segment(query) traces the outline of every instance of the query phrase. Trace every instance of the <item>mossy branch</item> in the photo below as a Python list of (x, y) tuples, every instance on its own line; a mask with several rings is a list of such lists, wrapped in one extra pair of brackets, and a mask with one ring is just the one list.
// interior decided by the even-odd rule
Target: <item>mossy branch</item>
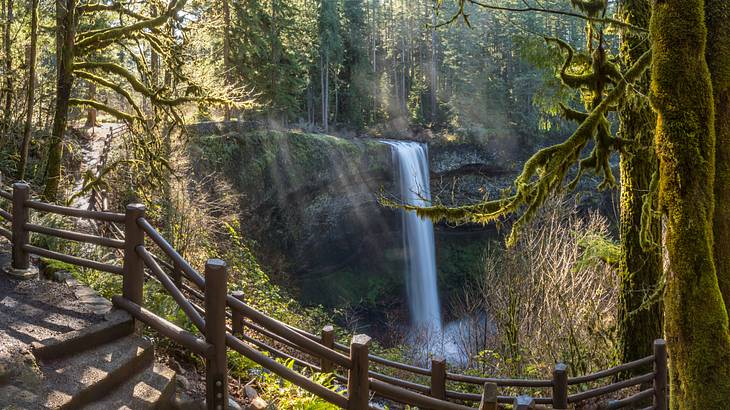
[(523, 210), (515, 222), (508, 243), (514, 243), (520, 228), (532, 218), (537, 210), (551, 194), (563, 189), (563, 182), (569, 170), (579, 160), (580, 154), (592, 137), (596, 144), (590, 155), (579, 162), (579, 175), (569, 184), (575, 186), (577, 179), (585, 169), (592, 169), (603, 174), (602, 187), (616, 185), (608, 160), (611, 150), (621, 150), (626, 141), (610, 135), (605, 114), (624, 94), (629, 83), (637, 80), (648, 66), (651, 60), (651, 52), (647, 50), (625, 74), (622, 79), (608, 94), (584, 119), (579, 126), (567, 140), (559, 144), (539, 150), (524, 165), (522, 171), (514, 181), (513, 194), (502, 199), (485, 201), (475, 204), (453, 207), (442, 205), (423, 207), (403, 204), (381, 197), (380, 201), (383, 205), (414, 211), (420, 216), (436, 220), (445, 220), (456, 223), (473, 222), (482, 224), (496, 221), (506, 216)]
[(131, 95), (131, 94), (119, 85), (111, 81), (107, 80), (102, 77), (96, 75), (82, 70), (74, 70), (74, 73), (77, 77), (82, 78), (108, 88), (115, 91), (126, 99), (128, 103), (132, 106), (136, 113), (139, 118), (145, 118), (140, 108)]
[(568, 43), (558, 38), (550, 37), (544, 37), (546, 43), (555, 43), (563, 50), (567, 52), (567, 54), (562, 66), (559, 74), (562, 82), (568, 87), (573, 88), (587, 87), (591, 88), (598, 78), (599, 72), (592, 72), (585, 74), (571, 74), (567, 71), (572, 67), (575, 51)]
[(167, 10), (159, 16), (148, 18), (127, 26), (109, 28), (107, 29), (93, 30), (79, 35), (75, 46), (79, 49), (92, 49), (97, 45), (121, 40), (144, 30), (151, 29), (161, 26), (171, 18), (175, 16), (184, 6), (187, 0), (172, 0), (168, 5)]
[(117, 110), (97, 101), (85, 99), (81, 99), (71, 98), (69, 101), (69, 105), (74, 106), (84, 106), (91, 107), (109, 114), (120, 120), (127, 121), (125, 122), (131, 123), (136, 120), (143, 121), (143, 118), (138, 118), (130, 114)]

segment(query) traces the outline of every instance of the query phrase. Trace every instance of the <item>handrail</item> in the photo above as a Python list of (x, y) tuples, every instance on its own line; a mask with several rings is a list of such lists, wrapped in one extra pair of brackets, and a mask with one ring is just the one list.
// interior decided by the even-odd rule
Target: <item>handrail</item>
[(597, 380), (598, 379), (612, 376), (621, 372), (645, 365), (651, 364), (655, 357), (651, 355), (631, 362), (625, 363), (614, 367), (596, 372), (591, 374), (568, 378), (568, 384), (573, 385)]
[(436, 410), (477, 410), (473, 408), (423, 395), (373, 378), (369, 380), (371, 389), (381, 395), (396, 401), (421, 407)]
[(160, 333), (194, 352), (203, 356), (208, 357), (212, 353), (213, 345), (197, 337), (191, 333), (162, 318), (133, 302), (119, 295), (116, 295), (112, 297), (112, 303), (116, 306), (130, 313), (132, 316), (148, 325)]
[(197, 328), (203, 333), (205, 333), (205, 322), (203, 318), (193, 307), (168, 276), (163, 272), (161, 268), (154, 260), (144, 246), (138, 246), (136, 249), (137, 254), (141, 256), (145, 263), (145, 264), (182, 309)]
[(125, 218), (124, 214), (98, 211), (91, 211), (70, 207), (55, 205), (33, 200), (28, 200), (23, 204), (26, 206), (41, 211), (58, 214), (66, 216), (109, 222), (124, 222)]
[[(646, 389), (630, 396), (622, 399), (609, 401), (605, 408), (607, 410), (613, 410), (622, 408), (630, 406), (647, 399), (652, 397), (654, 393), (654, 389)], [(650, 408), (651, 409), (655, 408), (652, 405)]]
[(495, 378), (489, 378), (458, 374), (447, 372), (446, 375), (447, 380), (459, 382), (483, 385), (486, 383), (494, 383), (498, 386), (511, 387), (529, 387), (533, 388), (546, 387), (553, 387), (553, 384), (551, 380), (534, 379), (517, 379)]
[(654, 374), (653, 372), (620, 381), (609, 385), (600, 387), (574, 394), (568, 396), (568, 402), (572, 403), (596, 397), (632, 386), (650, 382), (654, 379)]
[(119, 266), (108, 264), (87, 259), (68, 255), (30, 245), (23, 245), (23, 250), (44, 257), (75, 265), (119, 275), (123, 275), (123, 268)]
[[(211, 260), (206, 266), (206, 278), (193, 268), (144, 217), (144, 206), (128, 206), (126, 214), (98, 211), (87, 211), (28, 199), (29, 188), (24, 184), (15, 184), (11, 193), (0, 190), (0, 197), (14, 201), (13, 212), (0, 209), (0, 217), (14, 223), (11, 230), (0, 227), (0, 234), (13, 242), (13, 267), (17, 257), (27, 265), (29, 253), (100, 271), (124, 275), (124, 295), (112, 297), (114, 305), (129, 312), (132, 316), (195, 353), (203, 355), (211, 369), (225, 369), (225, 349), (224, 344), (283, 378), (340, 407), (371, 408), (366, 399), (369, 391), (405, 404), (440, 410), (467, 410), (472, 408), (447, 401), (478, 402), (483, 398), (478, 394), (446, 389), (446, 381), (520, 388), (552, 388), (553, 397), (534, 397), (534, 403), (567, 406), (566, 402), (573, 403), (602, 396), (629, 387), (654, 381), (656, 386), (622, 399), (609, 402), (608, 408), (619, 408), (653, 396), (661, 408), (662, 387), (656, 387), (666, 373), (666, 353), (664, 341), (656, 341), (654, 355), (590, 374), (567, 378), (565, 365), (557, 364), (551, 380), (531, 379), (490, 378), (446, 372), (443, 365), (430, 369), (393, 361), (368, 352), (369, 337), (362, 335), (354, 338), (351, 347), (332, 341), (330, 329), (321, 337), (282, 322), (250, 306), (227, 292), (225, 262)], [(124, 268), (33, 246), (28, 243), (28, 232), (124, 250)], [(163, 286), (195, 326), (205, 335), (206, 341), (141, 307), (141, 292), (145, 275), (153, 278)], [(28, 208), (62, 215), (110, 222), (126, 239), (111, 238), (28, 223)], [(336, 380), (347, 381), (350, 396), (342, 396), (265, 355), (261, 351), (292, 361), (300, 368), (309, 368), (315, 371), (333, 371), (333, 364), (350, 371), (348, 378), (333, 372)], [(654, 366), (655, 371), (618, 382), (567, 395), (567, 386), (592, 382), (649, 364)], [(374, 371), (373, 365), (397, 369), (431, 378), (431, 385), (418, 383)], [(150, 252), (143, 244), (146, 235), (173, 261), (172, 265)], [(495, 396), (498, 403), (512, 403), (514, 396)], [(196, 286), (200, 292), (182, 281), (181, 274)], [(313, 364), (297, 356), (308, 355), (316, 360)], [(235, 320), (234, 326), (228, 327), (225, 322), (226, 317)], [(122, 222), (126, 225), (124, 232), (113, 224)], [(190, 296), (202, 301), (206, 308), (197, 305)], [(243, 333), (243, 326), (249, 329), (249, 334)]]
[[(309, 350), (348, 369), (351, 367), (349, 359), (345, 356), (321, 345), (290, 329), (285, 325), (275, 319), (269, 317), (235, 298), (229, 294), (226, 299), (228, 305), (233, 309), (237, 309), (251, 319), (257, 322), (272, 332), (277, 334), (290, 340), (304, 348)], [(137, 223), (148, 236), (171, 258), (179, 265), (186, 276), (200, 287), (204, 289), (205, 285), (205, 279), (193, 268), (184, 259), (159, 233), (145, 218), (138, 218)]]
[(187, 277), (201, 289), (204, 289), (205, 285), (205, 280), (159, 233), (145, 218), (140, 218), (136, 221), (139, 226), (165, 254), (181, 267), (182, 272), (186, 274)]
[(236, 309), (246, 316), (260, 324), (269, 330), (281, 336), (289, 339), (303, 348), (309, 350), (323, 358), (331, 361), (349, 370), (352, 366), (349, 358), (314, 341), (292, 330), (277, 320), (269, 317), (239, 300), (229, 294), (226, 299), (228, 304), (232, 309)]
[(249, 347), (242, 341), (229, 333), (226, 333), (226, 344), (234, 350), (260, 365), (268, 369), (279, 376), (333, 404), (346, 409), (348, 404), (347, 398), (319, 384), (300, 374), (293, 371), (284, 365), (272, 359)]
[[(430, 369), (420, 367), (408, 364), (393, 361), (374, 354), (369, 354), (368, 356), (371, 361), (386, 366), (405, 371), (427, 376), (431, 375)], [(291, 329), (315, 341), (321, 342), (321, 337), (318, 336), (311, 333), (288, 324), (283, 324)], [(338, 342), (334, 342), (334, 349), (349, 353), (350, 349), (349, 347)]]
[(48, 227), (30, 223), (26, 223), (22, 226), (27, 230), (33, 232), (60, 238), (80, 242), (88, 243), (118, 249), (124, 249), (124, 241), (104, 237)]

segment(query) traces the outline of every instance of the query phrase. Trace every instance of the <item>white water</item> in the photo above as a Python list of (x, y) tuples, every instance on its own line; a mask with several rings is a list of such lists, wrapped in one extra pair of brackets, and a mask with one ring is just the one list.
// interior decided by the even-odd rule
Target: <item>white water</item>
[[(440, 306), (437, 288), (436, 264), (433, 225), (429, 219), (421, 218), (413, 211), (403, 210), (404, 248), (406, 252), (406, 278), (408, 299), (412, 323), (414, 331), (434, 335), (441, 335), (442, 328)], [(398, 166), (401, 197), (402, 202), (412, 205), (421, 206), (429, 206), (431, 200), (427, 149), (425, 145), (416, 142), (398, 141), (382, 141), (392, 147), (394, 161)]]

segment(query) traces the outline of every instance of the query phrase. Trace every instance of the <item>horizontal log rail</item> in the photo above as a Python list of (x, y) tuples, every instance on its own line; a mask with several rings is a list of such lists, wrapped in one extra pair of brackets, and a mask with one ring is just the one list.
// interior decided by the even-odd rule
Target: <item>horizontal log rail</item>
[(69, 240), (73, 241), (86, 243), (108, 247), (116, 249), (124, 249), (124, 241), (93, 235), (66, 230), (47, 227), (40, 225), (29, 223), (25, 223), (24, 227), (27, 231)]
[(35, 254), (39, 256), (44, 257), (79, 266), (86, 268), (97, 270), (118, 275), (123, 275), (123, 268), (119, 266), (104, 263), (95, 261), (80, 257), (72, 256), (30, 245), (24, 245), (23, 250), (29, 253)]
[(494, 383), (500, 387), (526, 387), (531, 388), (552, 387), (553, 383), (552, 380), (529, 379), (517, 379), (495, 378), (489, 378), (466, 375), (447, 372), (446, 376), (448, 380), (471, 384), (483, 385), (486, 383)]
[(573, 403), (582, 401), (593, 398), (599, 397), (625, 388), (652, 382), (654, 378), (654, 373), (648, 373), (643, 375), (624, 380), (608, 385), (588, 390), (568, 396), (568, 402)]
[[(607, 410), (612, 410), (624, 408), (632, 406), (644, 402), (649, 398), (653, 397), (654, 391), (653, 389), (647, 389), (625, 398), (618, 400), (611, 400), (603, 407)], [(655, 407), (651, 406), (647, 409), (652, 409)]]
[[(192, 267), (146, 219), (142, 205), (129, 205), (125, 214), (99, 211), (87, 211), (30, 200), (28, 185), (20, 183), (13, 185), (13, 193), (0, 190), (0, 197), (12, 202), (12, 213), (0, 209), (0, 217), (12, 223), (12, 229), (0, 228), (0, 235), (10, 239), (13, 247), (13, 269), (27, 269), (29, 255), (33, 254), (87, 268), (123, 276), (123, 294), (112, 297), (114, 305), (127, 311), (136, 319), (189, 350), (204, 357), (206, 362), (206, 387), (210, 408), (217, 408), (228, 395), (223, 382), (227, 378), (226, 347), (234, 350), (279, 376), (337, 406), (354, 410), (374, 408), (369, 402), (370, 393), (404, 404), (437, 410), (468, 410), (473, 408), (449, 400), (465, 403), (480, 403), (484, 408), (488, 389), (491, 393), (487, 407), (514, 403), (517, 397), (495, 394), (497, 387), (513, 389), (551, 389), (552, 394), (529, 399), (534, 403), (551, 405), (555, 409), (566, 409), (568, 404), (598, 399), (626, 388), (653, 383), (653, 387), (623, 398), (604, 402), (600, 408), (616, 409), (637, 404), (652, 397), (655, 409), (665, 410), (667, 401), (666, 345), (660, 339), (654, 344), (655, 355), (586, 375), (567, 377), (567, 366), (560, 364), (556, 365), (551, 379), (491, 378), (448, 372), (442, 359), (433, 359), (431, 369), (402, 363), (369, 353), (370, 338), (364, 335), (355, 336), (350, 346), (335, 341), (333, 328), (327, 327), (319, 336), (282, 322), (246, 304), (242, 293), (229, 294), (227, 290), (227, 269), (223, 261), (211, 260), (206, 263), (205, 276)], [(162, 286), (206, 339), (201, 338), (159, 317), (142, 306), (142, 290), (145, 275), (152, 278)], [(29, 232), (67, 240), (103, 246), (120, 251), (124, 256), (124, 266), (99, 262), (30, 245)], [(111, 238), (29, 223), (30, 209), (61, 215), (107, 222), (118, 238)], [(333, 379), (347, 385), (347, 395), (340, 394), (266, 355), (262, 351), (313, 372), (333, 372)], [(581, 385), (596, 385), (599, 380), (652, 364), (654, 372), (581, 391)], [(424, 384), (376, 371), (377, 366), (425, 377), (431, 382)], [(461, 383), (485, 388), (483, 394), (448, 389), (448, 383)], [(152, 240), (169, 262), (150, 252), (145, 245), (146, 237)], [(346, 371), (347, 377), (337, 373), (337, 369)], [(313, 358), (313, 362), (303, 359), (302, 355)], [(123, 231), (115, 223), (123, 224)], [(183, 279), (193, 283), (190, 287)]]
[(581, 384), (616, 375), (616, 374), (644, 366), (653, 363), (654, 359), (653, 355), (633, 361), (625, 363), (614, 367), (596, 372), (591, 374), (568, 378), (568, 384), (570, 385)]
[(126, 311), (135, 318), (149, 326), (159, 333), (195, 353), (205, 357), (209, 356), (214, 348), (211, 344), (189, 332), (162, 318), (135, 303), (130, 301), (123, 297), (118, 295), (112, 297), (112, 303), (116, 306)]
[(477, 410), (474, 408), (438, 399), (411, 391), (370, 377), (369, 383), (372, 390), (382, 396), (398, 402), (435, 410)]
[(230, 334), (226, 334), (226, 344), (234, 350), (286, 380), (316, 395), (325, 400), (342, 408), (348, 408), (348, 402), (347, 398), (292, 370), (286, 366), (248, 346), (243, 341)]
[(41, 211), (60, 215), (106, 222), (124, 222), (124, 214), (108, 212), (83, 210), (78, 208), (68, 207), (46, 203), (34, 200), (26, 200), (24, 204), (26, 207)]

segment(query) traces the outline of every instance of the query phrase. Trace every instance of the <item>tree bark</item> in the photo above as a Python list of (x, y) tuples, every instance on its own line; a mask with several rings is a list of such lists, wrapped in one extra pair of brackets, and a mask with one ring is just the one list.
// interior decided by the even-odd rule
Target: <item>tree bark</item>
[[(230, 13), (229, 0), (222, 0), (223, 15), (224, 19), (223, 48), (223, 55), (225, 75), (226, 85), (229, 86), (231, 85), (232, 68), (230, 52), (230, 41), (231, 19)], [(226, 121), (230, 121), (231, 117), (231, 110), (229, 106), (225, 106), (224, 119)]]
[(76, 0), (57, 0), (56, 6), (57, 20), (57, 41), (59, 61), (56, 95), (56, 104), (50, 141), (46, 175), (46, 181), (43, 198), (54, 202), (57, 198), (61, 175), (61, 170), (63, 151), (63, 145), (67, 123), (69, 103), (74, 80), (73, 73), (74, 45), (76, 22), (75, 12), (76, 6)]
[(437, 63), (436, 34), (436, 8), (434, 7), (432, 11), (431, 20), (432, 27), (431, 28), (431, 53), (430, 76), (430, 121), (433, 125), (437, 118), (437, 106), (438, 90)]
[[(97, 124), (97, 113), (98, 115), (97, 109), (93, 107), (89, 107), (87, 110), (87, 117), (85, 125), (88, 127), (95, 127)], [(89, 87), (88, 92), (88, 100), (96, 100), (97, 88), (96, 83), (92, 82), (88, 82)]]
[[(642, 247), (642, 229), (656, 241), (661, 241), (661, 226), (658, 218), (647, 219), (649, 226), (642, 226), (643, 196), (650, 191), (651, 180), (658, 167), (653, 144), (655, 116), (648, 101), (640, 94), (648, 95), (649, 86), (649, 72), (633, 86), (638, 92), (629, 92), (619, 113), (621, 137), (635, 142), (631, 152), (620, 156), (621, 197), (620, 202), (620, 236), (621, 254), (619, 262), (620, 298), (618, 315), (619, 321), (619, 343), (622, 362), (630, 362), (652, 354), (652, 342), (662, 335), (662, 307), (658, 301), (648, 301), (649, 297), (659, 285), (662, 271), (660, 246)], [(625, 67), (631, 67), (648, 50), (649, 45), (642, 36), (627, 30), (621, 38), (621, 56)], [(650, 19), (650, 6), (648, 0), (623, 0), (621, 4), (622, 21), (641, 27), (647, 27)], [(645, 374), (649, 367), (636, 370), (636, 374)]]
[(13, 0), (6, 0), (6, 18), (4, 28), (5, 70), (5, 91), (4, 114), (3, 125), (5, 133), (5, 138), (8, 139), (8, 133), (11, 127), (10, 126), (14, 85), (12, 69), (13, 69), (12, 52), (11, 26), (13, 22)]
[(658, 117), (655, 141), (660, 170), (659, 196), (665, 220), (664, 244), (666, 249), (665, 331), (668, 344), (671, 382), (671, 407), (677, 409), (725, 409), (730, 392), (730, 334), (728, 330), (728, 318), (718, 284), (713, 257), (713, 234), (715, 159), (714, 109), (710, 76), (705, 56), (707, 30), (705, 25), (704, 0), (663, 0), (653, 2), (650, 30), (653, 53), (652, 72), (652, 101)]
[(714, 238), (714, 257), (718, 280), (726, 308), (730, 313), (730, 246), (730, 207), (725, 205), (730, 203), (730, 3), (726, 0), (706, 0), (705, 13), (708, 32), (706, 56), (712, 80), (715, 109), (716, 159), (716, 173), (714, 189), (715, 200), (720, 206), (715, 207), (713, 224)]
[(20, 159), (18, 169), (18, 179), (24, 181), (27, 164), (32, 133), (33, 118), (35, 98), (37, 47), (38, 12), (39, 0), (31, 0), (31, 22), (30, 47), (28, 61), (28, 68), (27, 105), (26, 116), (20, 152)]

